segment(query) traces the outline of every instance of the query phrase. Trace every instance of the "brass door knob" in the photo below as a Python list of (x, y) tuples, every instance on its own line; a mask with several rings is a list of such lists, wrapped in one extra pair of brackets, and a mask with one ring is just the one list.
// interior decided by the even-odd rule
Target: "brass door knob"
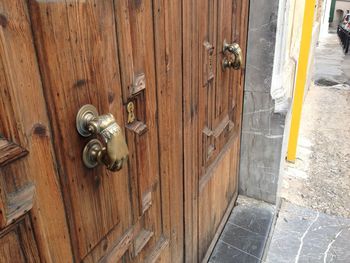
[(228, 44), (225, 39), (223, 49), (223, 53), (225, 56), (223, 60), (223, 67), (224, 69), (229, 68), (233, 68), (236, 70), (240, 69), (241, 68), (243, 59), (242, 58), (242, 50), (239, 45), (238, 43)]
[[(99, 115), (96, 108), (92, 105), (87, 104), (83, 106), (79, 111), (76, 118), (76, 124), (78, 133), (85, 138), (93, 135), (98, 136), (87, 143), (83, 151), (83, 161), (86, 167), (93, 168), (100, 164), (106, 165), (107, 169), (113, 171), (119, 171), (127, 159), (129, 153), (125, 138), (120, 127), (115, 120), (114, 116), (110, 113), (103, 115)], [(99, 140), (100, 139), (104, 140), (104, 144)]]

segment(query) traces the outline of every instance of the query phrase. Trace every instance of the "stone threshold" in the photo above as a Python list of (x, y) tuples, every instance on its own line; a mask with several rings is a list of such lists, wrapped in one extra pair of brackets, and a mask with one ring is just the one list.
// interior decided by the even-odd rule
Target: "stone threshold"
[(237, 204), (234, 208), (224, 228), (209, 260), (210, 263), (254, 263), (263, 262), (264, 251), (269, 239), (269, 234), (274, 221), (276, 206), (244, 196), (239, 196), (237, 200)]

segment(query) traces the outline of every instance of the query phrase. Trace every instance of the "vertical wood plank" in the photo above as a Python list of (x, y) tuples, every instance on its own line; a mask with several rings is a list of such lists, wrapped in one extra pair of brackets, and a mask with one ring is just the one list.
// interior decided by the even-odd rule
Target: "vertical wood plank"
[(155, 30), (155, 54), (157, 65), (157, 90), (158, 112), (160, 174), (162, 191), (163, 225), (164, 232), (170, 243), (170, 255), (169, 262), (183, 262), (184, 256), (184, 232), (183, 218), (184, 214), (183, 209), (183, 161), (182, 157), (183, 151), (183, 143), (182, 104), (183, 93), (182, 72), (182, 33), (181, 24), (182, 18), (181, 1), (159, 0), (154, 0)]
[(184, 227), (185, 231), (185, 263), (198, 262), (198, 203), (198, 167), (199, 163), (198, 156), (195, 152), (198, 148), (198, 103), (198, 84), (199, 80), (198, 75), (199, 41), (197, 32), (199, 27), (198, 20), (198, 2), (202, 0), (195, 0), (191, 1), (183, 0), (182, 5), (183, 23), (182, 21), (183, 39), (183, 45), (182, 49), (183, 55), (183, 108), (184, 164), (184, 203), (185, 223)]
[[(237, 96), (236, 102), (237, 104), (234, 112), (235, 116), (234, 116), (236, 127), (235, 125), (235, 130), (239, 132), (239, 137), (241, 133), (242, 121), (243, 104), (244, 90), (246, 67), (247, 50), (247, 46), (249, 15), (249, 10), (250, 0), (245, 1), (240, 1), (239, 9), (237, 9), (236, 19), (240, 21), (240, 27), (236, 26), (236, 29), (234, 35), (239, 43), (242, 50), (243, 58), (242, 57), (243, 63), (242, 68), (238, 71), (237, 82), (236, 96)], [(239, 154), (240, 152), (240, 148), (241, 140), (239, 140), (238, 149)], [(239, 169), (239, 165), (237, 165), (237, 174)]]
[(227, 115), (229, 110), (228, 107), (228, 102), (229, 90), (234, 87), (233, 83), (230, 83), (230, 76), (233, 70), (229, 69), (223, 70), (222, 63), (224, 56), (222, 50), (225, 39), (227, 43), (232, 43), (232, 6), (233, 0), (222, 0), (217, 2), (218, 7), (217, 16), (217, 47), (218, 51), (217, 70), (217, 74), (215, 94), (215, 118), (214, 122), (216, 126), (221, 122), (225, 115)]

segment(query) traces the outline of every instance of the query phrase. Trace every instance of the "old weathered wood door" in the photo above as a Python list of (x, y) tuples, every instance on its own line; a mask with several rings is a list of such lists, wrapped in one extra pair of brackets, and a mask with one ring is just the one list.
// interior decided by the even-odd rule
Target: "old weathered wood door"
[[(243, 62), (245, 54), (248, 0), (193, 0), (189, 1), (141, 0), (0, 0), (0, 220), (0, 262), (157, 262), (197, 262), (205, 259), (237, 194), (237, 174), (244, 74), (244, 62), (240, 69), (222, 68), (222, 62), (228, 54), (222, 50), (224, 43), (237, 43), (241, 46)], [(81, 137), (76, 129), (76, 117), (80, 107), (90, 103), (102, 114), (111, 113), (125, 135), (129, 153), (128, 161), (118, 173), (110, 171), (103, 165), (87, 169), (82, 160), (84, 145), (97, 136)]]
[[(0, 174), (1, 195), (0, 200), (0, 262), (156, 262), (182, 262), (184, 253), (183, 244), (183, 205), (182, 132), (182, 101), (181, 46), (181, 4), (158, 0), (0, 0)], [(93, 104), (100, 114), (112, 113), (125, 135), (129, 151), (129, 160), (118, 173), (109, 171), (103, 165), (90, 169), (85, 167), (82, 161), (82, 149), (93, 137), (81, 137), (76, 130), (76, 114), (84, 104)], [(126, 106), (133, 102), (133, 112)]]
[[(206, 260), (235, 201), (237, 194), (237, 189), (243, 92), (244, 76), (244, 65), (246, 46), (248, 11), (249, 0), (195, 0), (193, 1), (184, 1), (183, 25), (184, 42), (184, 127), (185, 209), (185, 234), (186, 262), (194, 262)], [(241, 47), (243, 64), (240, 69), (228, 68), (224, 69), (222, 65), (228, 54), (223, 51), (225, 43), (236, 43)]]

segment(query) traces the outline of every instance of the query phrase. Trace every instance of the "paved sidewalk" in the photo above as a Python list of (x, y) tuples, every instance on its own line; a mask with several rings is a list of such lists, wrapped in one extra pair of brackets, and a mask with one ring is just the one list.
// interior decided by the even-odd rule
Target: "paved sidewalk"
[(339, 84), (350, 84), (350, 54), (345, 55), (343, 51), (337, 34), (329, 34), (321, 39), (320, 40), (318, 46), (316, 49), (315, 60), (315, 69), (313, 78), (316, 85), (321, 86), (331, 86)]
[(346, 219), (327, 215), (314, 210), (292, 204), (288, 202), (283, 202), (279, 215), (268, 254), (266, 260), (267, 263), (293, 263), (297, 262), (301, 263), (336, 262), (342, 262), (346, 263), (350, 262), (350, 219)]

